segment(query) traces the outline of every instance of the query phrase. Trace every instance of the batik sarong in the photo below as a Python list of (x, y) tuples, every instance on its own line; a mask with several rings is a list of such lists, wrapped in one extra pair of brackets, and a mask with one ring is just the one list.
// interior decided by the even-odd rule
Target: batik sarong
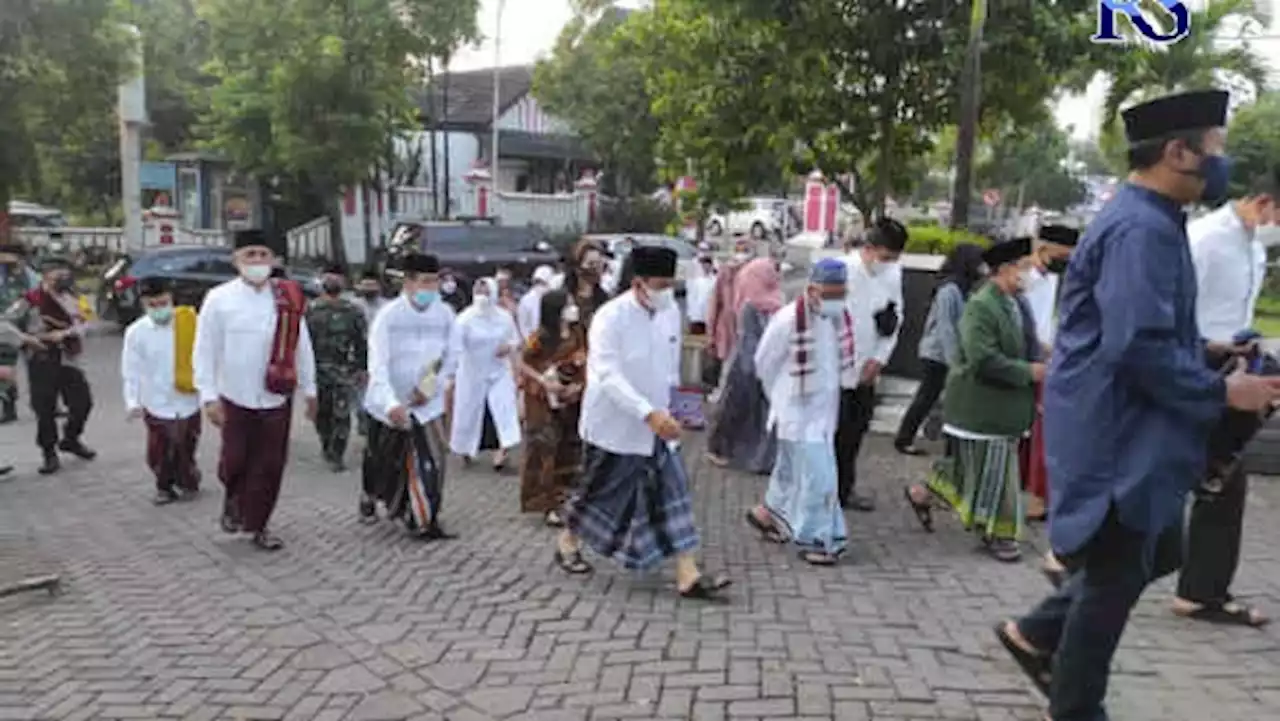
[(596, 553), (613, 559), (629, 570), (647, 570), (657, 566), (663, 559), (695, 549), (699, 543), (685, 469), (681, 455), (659, 439), (652, 455), (646, 456), (613, 453), (589, 444), (584, 444), (583, 482), (564, 507), (564, 517), (568, 528)]
[(838, 497), (838, 472), (832, 443), (779, 440), (777, 460), (771, 475), (765, 498), (765, 506), (780, 530), (803, 550), (834, 554), (842, 553), (847, 543), (846, 521)]
[(179, 489), (190, 492), (198, 491), (201, 479), (201, 473), (197, 462), (196, 453), (201, 433), (201, 415), (197, 413), (187, 418), (164, 419), (153, 416), (147, 413), (144, 420), (146, 428), (146, 463), (155, 475), (157, 491), (171, 493)]
[(364, 489), (368, 495), (385, 503), (388, 519), (401, 519), (411, 531), (430, 532), (437, 531), (445, 478), (445, 444), (436, 423), (420, 424), (415, 420), (407, 430), (390, 426), (371, 418), (363, 463)]
[(956, 436), (948, 426), (948, 456), (935, 461), (928, 480), (929, 489), (954, 509), (966, 529), (971, 530), (990, 540), (1020, 540), (1023, 530), (1025, 514), (1021, 483), (1019, 457), (1019, 439), (1014, 437), (980, 436), (968, 433)]

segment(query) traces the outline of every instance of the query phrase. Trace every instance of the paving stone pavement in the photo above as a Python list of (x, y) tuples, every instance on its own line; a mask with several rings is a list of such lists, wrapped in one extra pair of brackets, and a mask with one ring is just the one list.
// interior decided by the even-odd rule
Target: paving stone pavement
[[(115, 360), (120, 341), (111, 336), (91, 340), (88, 362), (98, 401), (86, 440), (102, 452), (93, 464), (73, 462), (56, 478), (38, 478), (29, 411), (18, 425), (0, 428), (0, 455), (19, 464), (18, 474), (0, 484), (0, 575), (54, 568), (65, 578), (63, 595), (26, 594), (0, 600), (0, 719), (127, 719), (384, 721), (575, 721), (640, 718), (748, 721), (782, 719), (1032, 721), (1044, 707), (992, 641), (991, 622), (1029, 607), (1047, 589), (1033, 565), (1000, 565), (981, 557), (951, 521), (925, 536), (897, 501), (899, 484), (922, 473), (925, 461), (895, 456), (881, 438), (868, 444), (862, 480), (882, 501), (878, 513), (850, 515), (852, 548), (847, 563), (833, 569), (811, 569), (785, 549), (760, 543), (742, 521), (742, 512), (760, 497), (765, 479), (717, 471), (697, 459), (698, 437), (687, 443), (708, 568), (728, 571), (736, 580), (730, 604), (716, 606), (678, 600), (668, 590), (671, 575), (629, 576), (604, 564), (587, 580), (565, 578), (551, 565), (551, 532), (518, 512), (516, 479), (483, 470), (455, 472), (446, 491), (444, 521), (461, 539), (420, 546), (389, 525), (361, 526), (354, 517), (357, 473), (331, 474), (318, 461), (318, 443), (307, 425), (294, 428), (293, 458), (274, 526), (290, 545), (277, 555), (262, 554), (215, 528), (221, 493), (212, 472), (216, 437), (207, 434), (202, 451), (207, 493), (194, 503), (154, 509), (141, 457), (142, 429), (123, 422)], [(1147, 594), (1124, 641), (1110, 707), (1116, 721), (1280, 719), (1280, 632), (1192, 626), (1169, 617), (1167, 584)], [(1280, 491), (1263, 481), (1255, 485), (1239, 591), (1280, 612), (1280, 528), (1264, 521), (1280, 506)]]

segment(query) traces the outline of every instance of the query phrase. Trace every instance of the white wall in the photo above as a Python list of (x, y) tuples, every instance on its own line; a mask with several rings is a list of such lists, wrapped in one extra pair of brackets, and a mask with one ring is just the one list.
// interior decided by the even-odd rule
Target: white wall
[[(440, 180), (436, 192), (441, 213), (445, 211), (444, 205), (446, 180), (445, 175), (445, 156), (447, 151), (449, 159), (449, 174), (448, 183), (450, 199), (456, 210), (460, 198), (468, 188), (463, 178), (480, 156), (480, 142), (475, 134), (452, 131), (435, 132), (436, 160), (436, 172)], [(427, 131), (418, 131), (409, 138), (398, 143), (398, 150), (403, 154), (410, 152), (421, 139), (422, 150), (421, 177), (415, 180), (414, 185), (421, 187), (431, 187), (431, 133)]]
[(572, 134), (573, 130), (567, 122), (546, 113), (532, 95), (526, 95), (510, 107), (499, 117), (498, 126), (500, 130), (521, 131), (540, 134)]

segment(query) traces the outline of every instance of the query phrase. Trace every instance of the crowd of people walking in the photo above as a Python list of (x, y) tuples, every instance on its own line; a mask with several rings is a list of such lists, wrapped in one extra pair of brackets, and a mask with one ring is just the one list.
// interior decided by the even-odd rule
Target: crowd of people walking
[[(475, 463), (483, 452), (498, 473), (518, 459), (520, 508), (556, 530), (546, 541), (557, 568), (572, 577), (594, 572), (587, 550), (627, 569), (649, 570), (671, 559), (676, 593), (692, 600), (721, 598), (732, 581), (703, 568), (696, 556), (700, 541), (681, 438), (694, 423), (676, 412), (688, 335), (702, 340), (711, 420), (706, 453), (710, 464), (769, 477), (766, 491), (744, 520), (764, 542), (788, 545), (808, 565), (839, 564), (849, 544), (846, 512), (875, 512), (872, 496), (858, 492), (856, 464), (876, 403), (876, 386), (898, 343), (905, 311), (900, 260), (910, 238), (906, 226), (882, 217), (843, 255), (815, 261), (800, 293), (785, 297), (779, 262), (738, 243), (724, 264), (703, 249), (686, 281), (684, 308), (676, 299), (677, 255), (662, 246), (632, 245), (618, 259), (586, 240), (568, 252), (564, 268), (538, 267), (521, 297), (506, 269), (465, 286), (430, 253), (408, 253), (393, 270), (400, 289), (388, 298), (380, 273), (361, 273), (351, 293), (347, 268), (326, 268), (320, 297), (308, 303), (298, 284), (278, 276), (281, 240), (253, 231), (235, 234), (237, 278), (209, 292), (200, 309), (176, 306), (165, 282), (144, 278), (138, 286), (145, 314), (126, 329), (120, 362), (126, 410), (143, 422), (158, 506), (195, 497), (202, 485), (195, 449), (208, 425), (221, 432), (217, 474), (225, 489), (219, 526), (270, 552), (284, 544), (269, 528), (285, 467), (295, 403), (315, 425), (328, 466), (344, 471), (352, 424), (365, 439), (355, 511), (361, 522), (394, 521), (426, 542), (450, 537), (443, 524), (449, 465)], [(1248, 333), (1265, 270), (1266, 248), (1280, 244), (1280, 169), (1243, 197), (1227, 202), (1226, 92), (1206, 91), (1163, 97), (1123, 112), (1132, 175), (1087, 230), (1045, 225), (1032, 236), (955, 246), (941, 269), (918, 347), (924, 377), (892, 443), (902, 455), (924, 455), (918, 435), (939, 402), (945, 451), (900, 500), (933, 533), (938, 509), (949, 509), (995, 561), (1018, 562), (1028, 522), (1047, 521), (1051, 552), (1040, 562), (1055, 588), (1036, 608), (994, 628), (1001, 644), (1049, 700), (1048, 721), (1100, 721), (1110, 664), (1133, 605), (1150, 582), (1181, 568), (1173, 612), (1190, 619), (1257, 627), (1268, 618), (1232, 596), (1247, 489), (1238, 453), (1280, 399), (1280, 385)], [(83, 329), (65, 262), (46, 260), (40, 287), (11, 299), (0, 356), (0, 416), (13, 404), (12, 360), (25, 356), (44, 474), (58, 471), (60, 452), (91, 460), (97, 455), (80, 439), (93, 402), (81, 368)], [(1187, 226), (1183, 207), (1198, 203), (1223, 205)], [(1193, 499), (1183, 555), (1184, 503)], [(4, 245), (0, 265), (24, 250)]]

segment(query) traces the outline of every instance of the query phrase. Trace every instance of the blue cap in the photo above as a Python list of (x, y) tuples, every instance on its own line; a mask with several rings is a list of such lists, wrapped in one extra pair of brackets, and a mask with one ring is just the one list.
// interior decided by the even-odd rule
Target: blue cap
[(825, 258), (818, 261), (811, 270), (810, 279), (813, 283), (832, 285), (845, 284), (847, 280), (847, 267), (843, 261), (833, 258)]

